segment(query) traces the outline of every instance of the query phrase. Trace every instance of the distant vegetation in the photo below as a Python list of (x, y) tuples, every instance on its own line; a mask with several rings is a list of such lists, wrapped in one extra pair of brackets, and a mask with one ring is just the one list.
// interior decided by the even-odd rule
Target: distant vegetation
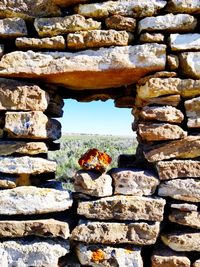
[(56, 175), (59, 180), (66, 182), (73, 177), (76, 171), (80, 169), (80, 167), (78, 164), (78, 160), (88, 149), (95, 148), (99, 149), (99, 150), (108, 154), (112, 157), (112, 163), (111, 167), (117, 167), (117, 162), (119, 154), (134, 154), (136, 147), (136, 141), (133, 134), (133, 137), (120, 136), (100, 135), (73, 134), (65, 134), (59, 141), (61, 145), (61, 149), (59, 151), (49, 152), (49, 159), (55, 160), (58, 164), (57, 173)]

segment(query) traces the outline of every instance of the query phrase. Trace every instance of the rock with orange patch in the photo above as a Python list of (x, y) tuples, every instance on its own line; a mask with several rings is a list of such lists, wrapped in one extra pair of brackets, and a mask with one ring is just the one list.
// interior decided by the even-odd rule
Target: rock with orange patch
[(112, 159), (109, 155), (104, 152), (101, 152), (94, 148), (89, 150), (80, 158), (78, 162), (81, 167), (85, 170), (96, 170), (101, 172), (102, 173), (106, 172), (107, 169), (112, 160)]

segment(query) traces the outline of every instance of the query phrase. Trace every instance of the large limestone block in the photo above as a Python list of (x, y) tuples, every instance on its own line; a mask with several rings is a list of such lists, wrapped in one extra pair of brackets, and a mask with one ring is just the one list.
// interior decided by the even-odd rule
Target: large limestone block
[(69, 242), (65, 240), (63, 241), (59, 240), (47, 239), (41, 239), (37, 238), (32, 241), (24, 239), (17, 240), (13, 241), (2, 241), (0, 244), (0, 250), (3, 255), (5, 259), (6, 265), (2, 265), (2, 267), (8, 267), (17, 266), (24, 267), (28, 266), (37, 267), (53, 267), (58, 266), (59, 259), (69, 253)]
[(200, 212), (194, 211), (190, 212), (186, 212), (182, 211), (173, 210), (171, 214), (169, 215), (169, 219), (170, 221), (178, 224), (187, 226), (192, 228), (199, 229), (200, 229)]
[(111, 175), (114, 180), (114, 194), (133, 195), (140, 195), (138, 196), (147, 195), (152, 195), (155, 191), (159, 183), (159, 181), (154, 173), (147, 171), (136, 169), (127, 169), (120, 168), (116, 169), (112, 169), (111, 171)]
[(59, 7), (54, 4), (52, 0), (36, 0), (32, 1), (28, 0), (17, 0), (19, 1), (12, 0), (6, 1), (8, 0), (2, 0), (0, 3), (0, 18), (18, 17), (29, 20), (32, 19), (36, 17), (46, 17), (57, 16), (61, 15), (61, 12)]
[(164, 208), (165, 204), (165, 200), (161, 199), (151, 198), (136, 196), (111, 196), (113, 197), (102, 198), (98, 200), (90, 201), (84, 201), (79, 203), (78, 206), (77, 213), (91, 219), (112, 220), (137, 220), (158, 221), (162, 221), (163, 219)]
[(28, 49), (35, 50), (41, 50), (45, 49), (58, 50), (64, 50), (66, 47), (65, 40), (63, 36), (54, 36), (54, 37), (47, 38), (49, 37), (38, 39), (40, 38), (34, 38), (20, 37), (15, 40), (15, 44), (19, 49), (26, 50), (30, 50)]
[(176, 51), (193, 50), (200, 50), (200, 34), (196, 33), (190, 34), (191, 33), (187, 34), (171, 34), (169, 38), (169, 44), (170, 46), (172, 51)]
[(134, 32), (136, 27), (136, 20), (134, 18), (121, 16), (122, 15), (114, 15), (107, 18), (106, 17), (105, 23), (107, 28), (109, 29), (120, 30), (124, 30), (130, 32)]
[(196, 14), (200, 14), (200, 4), (199, 0), (170, 0), (166, 8), (168, 12), (177, 13), (181, 13)]
[(199, 180), (189, 179), (174, 179), (176, 180), (172, 180), (161, 183), (158, 190), (158, 195), (161, 196), (166, 197), (170, 197), (175, 199), (182, 200), (190, 202), (200, 202), (200, 182)]
[(137, 267), (143, 267), (143, 261), (141, 255), (141, 250), (138, 248), (130, 246), (129, 247), (128, 249), (124, 248), (117, 248), (108, 246), (98, 245), (90, 245), (78, 244), (76, 247), (76, 252), (80, 262), (83, 265), (92, 266), (96, 267), (97, 266), (101, 267), (106, 266), (110, 266), (112, 263), (112, 267), (128, 267), (132, 266)]
[(0, 221), (0, 238), (5, 238), (9, 237), (10, 238), (23, 237), (31, 235), (35, 236), (52, 237), (60, 237), (66, 239), (69, 237), (69, 228), (68, 223), (63, 222), (52, 219), (46, 219), (44, 220), (39, 220), (17, 221)]
[(71, 236), (72, 240), (81, 242), (90, 243), (97, 244), (95, 243), (110, 244), (124, 244), (147, 245), (154, 244), (158, 236), (159, 231), (160, 227), (160, 223), (158, 222), (152, 224), (142, 223), (144, 222), (136, 223), (132, 223), (100, 222), (84, 221), (80, 221), (79, 225), (72, 231)]
[(187, 77), (196, 79), (200, 79), (200, 64), (199, 66), (200, 58), (200, 52), (186, 52), (179, 55), (180, 67), (182, 73)]
[(175, 232), (167, 235), (161, 235), (161, 238), (164, 243), (172, 249), (176, 251), (196, 251), (200, 252), (200, 233), (198, 232), (194, 233), (196, 232), (186, 233)]
[(162, 180), (166, 180), (178, 178), (199, 178), (200, 176), (200, 161), (188, 160), (174, 160), (172, 161), (161, 161), (156, 164), (157, 170), (158, 170), (159, 178)]
[(57, 164), (55, 162), (51, 161), (42, 158), (23, 156), (25, 157), (0, 157), (0, 172), (4, 173), (15, 174), (38, 174), (51, 172), (55, 172)]
[(38, 86), (37, 85), (25, 82), (9, 79), (0, 78), (0, 110), (24, 110), (45, 111), (47, 108), (49, 101), (49, 97), (48, 93), (43, 90)]
[(184, 159), (195, 158), (200, 156), (200, 136), (189, 136), (183, 139), (173, 141), (158, 145), (152, 146), (146, 151), (145, 149), (144, 154), (146, 159), (150, 162), (155, 162), (168, 159), (175, 158)]
[(74, 179), (74, 188), (76, 192), (80, 192), (89, 195), (99, 197), (103, 197), (112, 195), (113, 190), (112, 183), (112, 179), (110, 175), (106, 174), (102, 174), (97, 172), (87, 171), (81, 171), (83, 170), (76, 172)]
[(93, 20), (94, 19), (86, 19), (82, 16), (77, 14), (73, 15), (64, 17), (44, 18), (35, 19), (34, 24), (35, 28), (41, 38), (42, 37), (55, 36), (61, 34), (66, 34), (71, 32), (82, 31), (86, 30), (84, 31), (99, 29), (101, 28), (101, 23)]
[(5, 130), (10, 138), (15, 138), (38, 139), (48, 139), (55, 140), (60, 138), (61, 136), (61, 125), (58, 121), (53, 119), (49, 119), (43, 112), (39, 111), (34, 111), (30, 112), (6, 112), (5, 121)]
[(129, 34), (125, 31), (105, 30), (93, 30), (89, 31), (83, 31), (76, 33), (72, 33), (68, 34), (67, 39), (67, 44), (68, 48), (76, 50), (81, 49), (93, 48), (98, 47), (121, 46), (125, 46), (129, 44), (133, 38), (133, 36)]
[(158, 0), (153, 0), (150, 2), (147, 0), (142, 1), (128, 0), (119, 0), (117, 1), (109, 1), (101, 3), (79, 5), (77, 8), (77, 12), (82, 15), (87, 17), (98, 18), (103, 18), (108, 17), (112, 15), (117, 15), (135, 17), (140, 17), (151, 16), (155, 15), (166, 5), (166, 1)]
[(0, 198), (1, 204), (0, 215), (17, 215), (24, 214), (22, 215), (39, 214), (63, 211), (69, 209), (72, 205), (72, 200), (70, 195), (68, 191), (62, 191), (54, 189), (46, 188), (39, 188), (31, 186), (23, 186), (12, 189), (5, 190), (0, 192)]
[(146, 141), (153, 141), (172, 140), (179, 139), (183, 138), (187, 136), (187, 132), (184, 131), (180, 126), (167, 123), (153, 123), (149, 124), (141, 123), (138, 126), (138, 132), (141, 138)]
[(27, 30), (26, 25), (24, 20), (20, 18), (7, 18), (3, 19), (0, 19), (0, 37), (3, 38), (14, 38), (24, 36), (28, 35), (27, 34)]
[(47, 53), (35, 53), (31, 51), (25, 52), (18, 51), (3, 56), (0, 62), (0, 76), (14, 77), (35, 78), (52, 83), (79, 90), (86, 89), (97, 89), (119, 87), (125, 84), (131, 84), (137, 81), (142, 77), (150, 72), (161, 70), (165, 69), (166, 57), (166, 46), (157, 44), (144, 44), (144, 45), (107, 48), (102, 48), (98, 50), (88, 50), (75, 53), (61, 53), (57, 52)]

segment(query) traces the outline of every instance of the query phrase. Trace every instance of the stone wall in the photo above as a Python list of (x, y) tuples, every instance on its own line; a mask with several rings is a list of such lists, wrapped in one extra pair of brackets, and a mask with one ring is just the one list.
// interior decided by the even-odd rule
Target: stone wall
[[(118, 267), (196, 267), (200, 266), (200, 134), (200, 39), (199, 24), (200, 2), (196, 0), (119, 0), (115, 1), (65, 0), (8, 1), (2, 0), (0, 4), (0, 190), (0, 266), (7, 267), (105, 266)], [(62, 117), (63, 98), (72, 98), (81, 102), (114, 99), (116, 108), (131, 108), (134, 117), (133, 130), (137, 132), (138, 146), (135, 156), (119, 155), (119, 167), (103, 174), (80, 170), (74, 178), (76, 194), (63, 190), (60, 183), (55, 181), (56, 163), (47, 159), (47, 150), (56, 150), (60, 147), (55, 141), (61, 136), (61, 125), (55, 118)]]

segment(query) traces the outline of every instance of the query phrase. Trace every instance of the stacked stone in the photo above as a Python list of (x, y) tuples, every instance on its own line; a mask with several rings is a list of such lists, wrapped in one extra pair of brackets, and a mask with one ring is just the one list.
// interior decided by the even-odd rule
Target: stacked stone
[[(55, 187), (56, 183), (50, 181), (54, 176), (56, 169), (56, 163), (48, 160), (47, 155), (48, 149), (51, 149), (51, 143), (60, 137), (61, 129), (60, 123), (56, 120), (51, 118), (51, 114), (54, 110), (54, 117), (56, 112), (51, 105), (50, 94), (37, 85), (31, 83), (8, 79), (0, 78), (0, 105), (1, 127), (0, 150), (0, 201), (1, 205), (0, 212), (1, 217), (0, 222), (0, 266), (4, 267), (17, 266), (44, 266), (53, 267), (58, 265), (59, 259), (69, 253), (69, 224), (65, 221), (55, 219), (61, 211), (69, 209), (72, 205), (72, 200), (69, 192)], [(54, 216), (50, 213), (56, 213)]]

